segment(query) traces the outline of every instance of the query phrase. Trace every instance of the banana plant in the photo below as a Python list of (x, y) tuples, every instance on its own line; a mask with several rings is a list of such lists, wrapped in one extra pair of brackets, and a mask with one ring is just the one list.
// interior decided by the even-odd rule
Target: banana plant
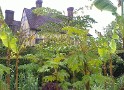
[(115, 54), (116, 54), (116, 44), (115, 40), (119, 39), (119, 36), (117, 34), (115, 29), (114, 28), (112, 38), (107, 38), (103, 36), (99, 37), (98, 38), (98, 44), (99, 42), (98, 47), (98, 54), (100, 55), (100, 59), (103, 61), (104, 65), (103, 64), (104, 75), (107, 75), (107, 71), (105, 70), (107, 70), (106, 66), (106, 62), (109, 62), (110, 74), (111, 78), (113, 76), (113, 72), (112, 67), (113, 69), (112, 60), (112, 55)]
[[(0, 34), (0, 39), (1, 39), (4, 46), (7, 47), (7, 66), (10, 67), (10, 64), (11, 52), (14, 52), (16, 56), (16, 82), (15, 80), (16, 86), (16, 90), (19, 90), (17, 89), (18, 87), (18, 63), (19, 53), (17, 43), (17, 38), (13, 36), (12, 31), (7, 25), (4, 21), (2, 14), (2, 12), (0, 12), (0, 23), (1, 21), (0, 25), (1, 23), (0, 30), (1, 33)], [(7, 82), (10, 90), (10, 76), (11, 75), (7, 74)]]
[(117, 7), (113, 5), (113, 3), (109, 0), (94, 0), (93, 5), (97, 8), (103, 11), (104, 10), (112, 12), (112, 14), (116, 17), (116, 21), (118, 26), (118, 28), (120, 31), (122, 36), (123, 48), (124, 50), (124, 17), (119, 15), (117, 12)]

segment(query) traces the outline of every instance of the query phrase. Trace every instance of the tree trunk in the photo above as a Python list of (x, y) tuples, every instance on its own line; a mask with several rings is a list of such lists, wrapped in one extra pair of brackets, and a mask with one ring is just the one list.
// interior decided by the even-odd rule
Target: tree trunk
[[(6, 63), (7, 67), (11, 68), (10, 67), (10, 54), (11, 56), (10, 52), (11, 53), (8, 47), (7, 52), (7, 59)], [(6, 77), (6, 82), (8, 85), (8, 90), (10, 90), (10, 74), (7, 74)]]
[(19, 59), (19, 54), (16, 54), (16, 77), (15, 81), (16, 87), (15, 86), (16, 90), (18, 90), (18, 65), (19, 61), (18, 57)]

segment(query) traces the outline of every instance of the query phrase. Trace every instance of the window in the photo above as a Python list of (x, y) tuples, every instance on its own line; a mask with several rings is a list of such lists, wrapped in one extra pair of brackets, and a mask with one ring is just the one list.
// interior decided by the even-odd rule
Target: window
[(39, 44), (42, 40), (43, 39), (37, 38), (35, 40), (35, 44)]

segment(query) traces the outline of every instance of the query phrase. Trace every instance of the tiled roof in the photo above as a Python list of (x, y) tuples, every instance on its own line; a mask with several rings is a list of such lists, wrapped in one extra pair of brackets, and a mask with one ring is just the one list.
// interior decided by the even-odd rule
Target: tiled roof
[(5, 19), (7, 25), (13, 30), (16, 31), (20, 29), (21, 25), (21, 21), (17, 21), (13, 20), (11, 23), (6, 21)]
[(39, 16), (35, 15), (32, 11), (32, 9), (28, 9), (26, 8), (24, 9), (27, 17), (30, 28), (33, 29), (37, 30), (39, 26), (41, 26), (46, 23), (50, 21), (50, 22), (54, 22), (57, 23), (61, 22), (61, 20), (53, 18), (52, 18), (49, 16)]
[(15, 26), (16, 26), (20, 27), (21, 25), (21, 21), (15, 21), (14, 19), (13, 24)]

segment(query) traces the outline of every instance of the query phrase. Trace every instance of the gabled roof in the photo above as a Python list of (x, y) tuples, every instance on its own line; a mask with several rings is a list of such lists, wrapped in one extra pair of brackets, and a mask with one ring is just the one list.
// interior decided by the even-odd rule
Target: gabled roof
[(58, 19), (52, 18), (49, 16), (38, 16), (36, 15), (31, 11), (35, 8), (31, 9), (24, 8), (24, 10), (26, 14), (30, 28), (30, 29), (37, 30), (39, 29), (37, 28), (48, 22), (53, 22), (58, 23), (62, 21)]

